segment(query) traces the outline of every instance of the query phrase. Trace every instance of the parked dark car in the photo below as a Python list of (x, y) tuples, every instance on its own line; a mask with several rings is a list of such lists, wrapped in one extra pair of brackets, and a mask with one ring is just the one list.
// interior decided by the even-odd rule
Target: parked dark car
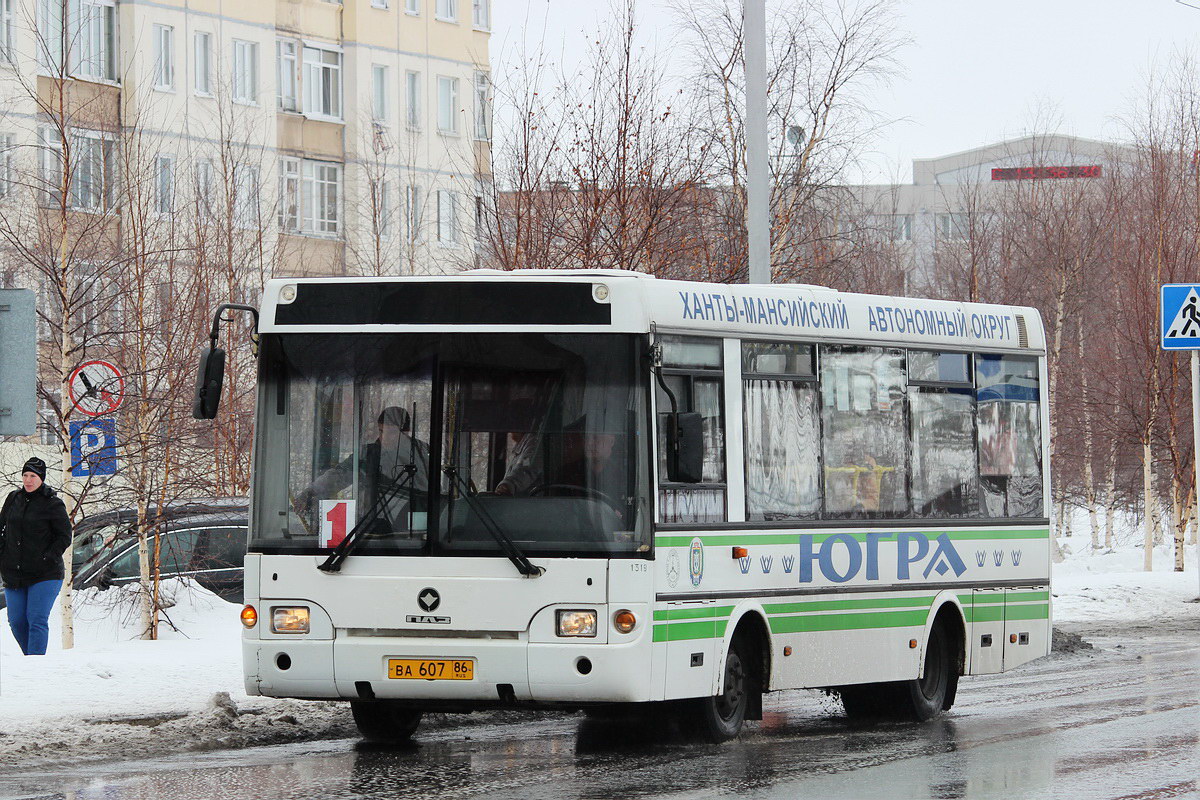
[[(159, 519), (160, 578), (188, 577), (226, 600), (241, 603), (243, 595), (243, 565), (248, 529), (248, 502), (243, 498), (222, 498), (181, 502), (150, 510), (151, 515)], [(129, 508), (88, 516), (76, 526), (73, 553), (73, 588), (105, 588), (135, 582), (140, 578), (136, 530), (137, 512)], [(0, 608), (4, 607), (4, 597), (0, 592)]]

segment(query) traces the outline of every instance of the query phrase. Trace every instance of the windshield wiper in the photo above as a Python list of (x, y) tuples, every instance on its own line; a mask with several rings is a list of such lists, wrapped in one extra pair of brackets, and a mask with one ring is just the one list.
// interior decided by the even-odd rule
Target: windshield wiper
[(469, 487), (453, 465), (445, 465), (442, 470), (459, 488), (460, 494), (478, 517), (487, 531), (491, 535), (520, 573), (526, 577), (537, 577), (544, 574), (545, 570), (531, 563), (518, 546), (470, 492)]
[(380, 519), (381, 513), (403, 488), (410, 483), (417, 472), (416, 465), (411, 463), (403, 467), (405, 475), (399, 480), (394, 482), (381, 493), (359, 522), (352, 528), (324, 562), (317, 568), (328, 573), (339, 573), (342, 564), (360, 545), (366, 538), (365, 533)]

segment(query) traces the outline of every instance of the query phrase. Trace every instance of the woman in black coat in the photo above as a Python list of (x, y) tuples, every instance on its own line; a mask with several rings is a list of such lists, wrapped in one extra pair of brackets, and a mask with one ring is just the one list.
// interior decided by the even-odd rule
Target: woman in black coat
[(44, 481), (46, 470), (45, 462), (35, 457), (28, 460), (22, 468), (22, 488), (9, 493), (0, 510), (0, 576), (3, 580), (10, 628), (25, 655), (44, 655), (47, 647), (49, 615), (64, 578), (63, 554), (71, 543), (71, 529), (64, 503)]

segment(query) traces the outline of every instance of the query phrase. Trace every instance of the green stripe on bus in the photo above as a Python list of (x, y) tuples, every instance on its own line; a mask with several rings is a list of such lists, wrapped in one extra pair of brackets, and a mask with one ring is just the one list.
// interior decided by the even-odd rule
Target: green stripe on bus
[(765, 604), (763, 609), (769, 614), (781, 614), (841, 610), (904, 607), (918, 606), (923, 607), (929, 607), (933, 601), (933, 596), (921, 597), (845, 600), (819, 601), (810, 601), (793, 603)]
[(673, 609), (666, 609), (654, 610), (654, 621), (698, 619), (717, 617), (728, 617), (732, 612), (734, 606), (707, 606), (699, 608)]
[(653, 641), (658, 642), (718, 638), (723, 636), (728, 623), (728, 620), (707, 620), (696, 622), (675, 622), (655, 625), (653, 632)]
[(769, 627), (774, 634), (802, 632), (867, 629), (898, 627), (919, 627), (925, 624), (928, 614), (923, 610), (916, 611), (899, 611), (868, 613), (777, 616), (769, 619)]
[[(782, 534), (765, 534), (750, 532), (731, 534), (691, 536), (667, 535), (655, 537), (656, 547), (689, 547), (694, 538), (699, 538), (704, 546), (743, 546), (781, 544), (798, 544), (799, 531)], [(951, 540), (1034, 539), (1048, 538), (1049, 529), (1030, 530), (986, 530), (952, 531), (947, 532)], [(819, 543), (832, 536), (849, 536), (859, 542), (866, 542), (867, 532), (829, 532), (812, 534), (814, 542)], [(914, 531), (932, 538), (939, 536), (944, 532)], [(875, 533), (898, 533), (910, 531), (881, 531)]]
[(1005, 617), (1005, 608), (1001, 605), (999, 606), (992, 606), (969, 608), (964, 609), (967, 622), (973, 623), (980, 622), (988, 622), (1003, 621)]
[(1049, 619), (1049, 604), (1036, 604), (1034, 605), (1011, 605), (1005, 608), (1005, 621)]
[(971, 595), (958, 595), (958, 599), (964, 604), (968, 605), (972, 604), (977, 605), (996, 604), (1037, 601), (1048, 601), (1050, 596), (1048, 591), (1021, 591), (1004, 593), (998, 592), (983, 592)]

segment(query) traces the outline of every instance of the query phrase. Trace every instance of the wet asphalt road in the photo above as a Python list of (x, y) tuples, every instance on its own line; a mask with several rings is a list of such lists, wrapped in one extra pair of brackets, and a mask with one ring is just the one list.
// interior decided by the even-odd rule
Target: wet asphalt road
[(761, 798), (1004, 798), (1200, 798), (1200, 632), (1147, 630), (1107, 631), (1087, 637), (1100, 648), (1094, 654), (1059, 654), (1003, 675), (963, 679), (955, 709), (942, 719), (922, 725), (881, 724), (854, 727), (840, 715), (840, 704), (815, 692), (785, 692), (767, 696), (764, 720), (735, 741), (721, 746), (689, 742), (673, 726), (652, 720), (614, 724), (573, 715), (508, 724), (486, 724), (422, 734), (413, 747), (399, 750), (369, 748), (350, 740), (180, 756), (176, 758), (0, 775), (0, 797), (141, 800), (316, 798)]

